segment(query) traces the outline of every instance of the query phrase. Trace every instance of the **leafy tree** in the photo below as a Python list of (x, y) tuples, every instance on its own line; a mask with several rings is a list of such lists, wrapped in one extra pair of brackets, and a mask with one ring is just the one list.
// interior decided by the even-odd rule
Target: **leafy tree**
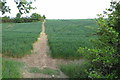
[[(15, 2), (17, 6), (16, 6), (18, 9), (20, 13), (21, 14), (26, 13), (30, 13), (28, 12), (32, 9), (36, 9), (31, 6), (32, 2), (36, 1), (34, 0), (14, 0), (14, 2)], [(6, 14), (4, 13), (9, 12), (9, 14), (11, 10), (9, 6), (6, 6), (7, 1), (5, 0), (0, 0), (0, 12), (2, 12), (2, 14)]]
[(7, 12), (11, 13), (10, 12), (10, 10), (11, 10), (8, 5), (7, 7), (6, 4), (7, 2), (4, 0), (0, 0), (0, 13), (1, 11), (3, 15), (4, 14)]
[(33, 13), (31, 16), (31, 18), (35, 20), (35, 21), (39, 21), (43, 22), (46, 18), (45, 15), (41, 16), (41, 15), (37, 13)]
[(14, 1), (17, 5), (17, 7), (19, 11), (21, 14), (25, 13), (29, 13), (31, 9), (36, 9), (31, 6), (32, 2), (31, 1), (23, 0), (14, 0)]
[(43, 18), (46, 19), (45, 15), (43, 15)]
[[(80, 47), (79, 50), (78, 50), (81, 55), (90, 60), (92, 65), (94, 65), (88, 70), (89, 76), (89, 77), (94, 78), (120, 78), (120, 2), (118, 2), (112, 1), (110, 7), (110, 8), (105, 11), (104, 10), (104, 14), (98, 14), (99, 18), (96, 20), (99, 26), (99, 31), (97, 33), (98, 37), (97, 40), (94, 40), (95, 45), (94, 49), (90, 49), (85, 47), (85, 48)], [(105, 18), (106, 15), (109, 18)]]
[(32, 19), (40, 20), (41, 19), (41, 15), (37, 13), (33, 13), (31, 16)]
[(20, 18), (21, 16), (21, 14), (19, 13), (17, 13), (16, 18)]

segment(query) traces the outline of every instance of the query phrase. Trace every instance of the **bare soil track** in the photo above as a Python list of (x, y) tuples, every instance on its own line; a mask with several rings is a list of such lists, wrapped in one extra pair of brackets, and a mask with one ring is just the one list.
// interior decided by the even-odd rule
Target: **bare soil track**
[[(19, 61), (25, 62), (26, 65), (24, 69), (22, 70), (24, 70), (23, 73), (23, 77), (26, 78), (49, 78), (53, 77), (51, 75), (47, 75), (39, 73), (32, 73), (28, 72), (29, 67), (36, 67), (40, 69), (49, 68), (56, 70), (57, 70), (59, 69), (57, 64), (57, 60), (56, 59), (52, 59), (47, 53), (49, 53), (49, 47), (47, 41), (48, 41), (47, 36), (44, 31), (45, 31), (44, 21), (42, 24), (42, 31), (38, 39), (33, 45), (33, 50), (31, 55), (28, 55), (20, 59)], [(60, 72), (61, 74), (57, 76), (54, 77), (58, 77), (62, 78), (61, 77), (65, 78), (68, 76), (66, 76), (61, 72)]]

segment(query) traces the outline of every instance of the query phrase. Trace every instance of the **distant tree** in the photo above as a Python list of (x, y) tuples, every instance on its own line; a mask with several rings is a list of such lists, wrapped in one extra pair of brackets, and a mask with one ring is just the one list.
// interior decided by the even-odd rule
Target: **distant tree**
[(20, 18), (21, 16), (21, 14), (19, 13), (17, 13), (16, 18)]
[(39, 20), (40, 22), (41, 18), (41, 15), (37, 13), (33, 13), (30, 17), (33, 19)]
[(5, 16), (3, 17), (2, 18), (2, 22), (9, 22), (10, 21), (10, 17), (9, 16)]
[(46, 19), (45, 15), (43, 15), (43, 18)]

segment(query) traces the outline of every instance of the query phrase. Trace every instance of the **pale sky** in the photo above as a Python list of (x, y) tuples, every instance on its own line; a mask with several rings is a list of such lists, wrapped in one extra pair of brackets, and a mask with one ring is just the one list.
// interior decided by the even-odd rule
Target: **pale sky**
[[(108, 9), (110, 5), (110, 1), (112, 0), (36, 0), (36, 2), (32, 3), (34, 4), (32, 5), (37, 7), (37, 9), (33, 11), (32, 9), (32, 13), (36, 12), (37, 13), (41, 14), (42, 15), (44, 14), (47, 18), (48, 19), (83, 19), (92, 18), (96, 18), (96, 15), (103, 12), (107, 7)], [(17, 8), (15, 6), (14, 0), (7, 0), (9, 4), (7, 4), (12, 6), (9, 6), (13, 9), (12, 10), (10, 15), (13, 17), (15, 17), (17, 12), (18, 12)], [(29, 15), (31, 14), (27, 14), (25, 15)]]

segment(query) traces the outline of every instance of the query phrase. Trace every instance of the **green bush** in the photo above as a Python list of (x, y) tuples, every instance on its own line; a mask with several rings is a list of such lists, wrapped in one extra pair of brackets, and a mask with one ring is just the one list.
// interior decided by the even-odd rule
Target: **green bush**
[[(120, 78), (120, 27), (119, 29), (120, 22), (119, 24), (120, 18), (120, 2), (111, 2), (110, 9), (106, 9), (108, 10), (103, 12), (105, 13), (103, 15), (101, 14), (97, 15), (100, 17), (97, 20), (98, 26), (99, 24), (99, 29), (97, 33), (98, 37), (94, 42), (96, 45), (95, 44), (94, 49), (89, 48), (85, 47), (80, 47), (79, 50), (78, 50), (81, 55), (86, 58), (90, 60), (92, 64), (93, 67), (90, 73), (89, 72), (89, 77), (94, 78), (112, 78), (110, 79), (116, 78)], [(106, 18), (105, 20), (104, 16), (108, 16), (107, 20)]]

